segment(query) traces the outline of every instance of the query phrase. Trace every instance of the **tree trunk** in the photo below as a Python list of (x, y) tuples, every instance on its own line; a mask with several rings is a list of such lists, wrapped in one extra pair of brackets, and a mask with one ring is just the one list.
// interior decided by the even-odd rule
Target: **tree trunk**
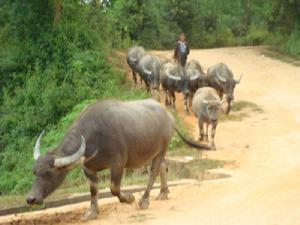
[(99, 8), (100, 6), (100, 1), (98, 0), (94, 0), (93, 3), (96, 8)]
[(244, 17), (245, 23), (245, 28), (248, 29), (248, 28), (251, 24), (251, 0), (244, 0), (244, 5), (245, 19)]
[(55, 0), (54, 5), (55, 14), (54, 15), (53, 25), (56, 26), (59, 22), (63, 8), (61, 1), (62, 0)]

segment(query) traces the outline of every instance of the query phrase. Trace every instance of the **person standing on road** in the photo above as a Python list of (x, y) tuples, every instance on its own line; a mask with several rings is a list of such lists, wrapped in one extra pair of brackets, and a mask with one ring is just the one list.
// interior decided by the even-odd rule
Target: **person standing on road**
[(176, 62), (181, 64), (184, 67), (186, 65), (187, 57), (188, 56), (190, 51), (189, 48), (188, 44), (186, 40), (186, 37), (184, 33), (180, 33), (179, 38), (179, 40), (177, 41), (174, 53), (174, 58)]

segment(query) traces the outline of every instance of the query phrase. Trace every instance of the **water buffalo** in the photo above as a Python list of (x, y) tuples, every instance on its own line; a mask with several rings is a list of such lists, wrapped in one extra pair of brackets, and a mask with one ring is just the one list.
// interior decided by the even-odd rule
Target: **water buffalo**
[(159, 74), (162, 63), (162, 62), (159, 57), (150, 55), (144, 55), (139, 61), (137, 68), (137, 70), (144, 82), (147, 88), (148, 93), (150, 90), (150, 89), (154, 90), (158, 90), (160, 85), (159, 78)]
[(242, 78), (242, 74), (241, 77), (237, 80), (235, 80), (232, 72), (228, 67), (228, 66), (223, 63), (220, 63), (210, 67), (207, 72), (207, 78), (209, 85), (217, 90), (219, 95), (222, 100), (225, 93), (226, 97), (227, 105), (226, 114), (229, 114), (231, 107), (231, 102), (234, 98), (234, 90), (236, 85), (239, 84)]
[(202, 67), (201, 66), (198, 62), (194, 60), (191, 60), (187, 63), (186, 68), (186, 75), (190, 77), (190, 78), (196, 76), (194, 75), (198, 75), (198, 78), (193, 80), (190, 80), (189, 85), (190, 94), (189, 99), (190, 105), (191, 107), (193, 97), (195, 92), (200, 88), (203, 87), (208, 86), (206, 75), (203, 71)]
[(139, 46), (134, 46), (128, 50), (127, 57), (126, 57), (128, 65), (129, 65), (132, 71), (133, 81), (134, 79), (135, 84), (137, 84), (137, 79), (136, 75), (137, 71), (137, 67), (140, 59), (145, 53), (145, 51), (143, 47)]
[[(222, 103), (219, 96), (216, 91), (216, 90), (210, 87), (204, 87), (199, 89), (198, 89), (193, 99), (192, 105), (192, 109), (194, 113), (198, 120), (199, 130), (199, 140), (203, 140), (208, 141), (208, 128), (210, 124), (211, 126), (211, 149), (215, 150), (216, 149), (215, 145), (214, 140), (216, 129), (218, 122), (218, 115)], [(204, 124), (206, 124), (206, 132), (204, 132)]]
[(165, 94), (165, 102), (166, 106), (169, 105), (173, 106), (174, 109), (175, 107), (175, 100), (176, 102), (175, 92), (179, 92), (183, 93), (184, 99), (185, 110), (188, 114), (189, 111), (188, 106), (188, 99), (190, 95), (190, 91), (189, 87), (190, 83), (198, 79), (201, 75), (197, 73), (191, 76), (187, 76), (185, 68), (178, 64), (174, 64), (169, 62), (162, 66), (162, 68), (160, 72), (160, 78), (163, 90), (164, 90)]
[(91, 201), (91, 205), (84, 217), (86, 219), (92, 219), (96, 217), (99, 211), (97, 202), (98, 196), (98, 190), (97, 183), (98, 181), (97, 172), (105, 169), (109, 169), (111, 173), (111, 193), (119, 198), (119, 202), (132, 203), (135, 199), (133, 195), (123, 193), (120, 188), (121, 180), (124, 172), (124, 168), (137, 168), (151, 161), (151, 170), (147, 188), (139, 203), (140, 208), (144, 209), (148, 207), (149, 203), (149, 195), (156, 177), (160, 171), (161, 179), (161, 187), (159, 199), (167, 199), (168, 189), (166, 178), (166, 173), (165, 156), (169, 142), (175, 130), (179, 133), (180, 137), (188, 144), (199, 149), (210, 149), (207, 145), (192, 142), (184, 138), (175, 127), (174, 119), (157, 101), (148, 99), (150, 100), (145, 100), (126, 102), (122, 102), (115, 100), (110, 100), (98, 101), (90, 105), (73, 124), (57, 148), (43, 155), (40, 152), (41, 139), (42, 135), (38, 137), (34, 150), (34, 155), (35, 163), (33, 171), (36, 179), (28, 196), (27, 201), (28, 204), (39, 204), (61, 184), (69, 171), (77, 165), (82, 163), (84, 172), (90, 183)]

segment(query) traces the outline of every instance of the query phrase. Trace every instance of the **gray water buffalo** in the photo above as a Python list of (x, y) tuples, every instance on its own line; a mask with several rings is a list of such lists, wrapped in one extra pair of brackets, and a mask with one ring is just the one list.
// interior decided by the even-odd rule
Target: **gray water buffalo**
[(136, 74), (137, 72), (137, 68), (139, 61), (145, 53), (145, 51), (143, 47), (139, 46), (134, 46), (128, 50), (127, 57), (126, 57), (128, 65), (129, 65), (132, 71), (133, 81), (134, 79), (135, 84), (137, 84), (137, 78)]
[(161, 68), (162, 62), (159, 57), (150, 55), (144, 55), (139, 61), (137, 68), (137, 71), (141, 77), (145, 84), (149, 93), (150, 90), (159, 90), (160, 83), (159, 79), (159, 73)]
[[(199, 140), (209, 141), (208, 140), (208, 128), (210, 124), (211, 126), (211, 149), (215, 150), (216, 149), (214, 139), (218, 122), (218, 116), (222, 102), (221, 101), (218, 94), (217, 94), (216, 90), (210, 87), (205, 87), (198, 89), (193, 99), (192, 106), (192, 110), (197, 118), (198, 119), (199, 131)], [(204, 125), (206, 125), (206, 129), (204, 132)]]
[(187, 63), (186, 68), (186, 75), (190, 77), (190, 78), (195, 76), (196, 74), (198, 77), (199, 78), (192, 80), (191, 79), (189, 83), (190, 97), (189, 95), (190, 103), (190, 107), (191, 105), (194, 94), (199, 88), (203, 87), (208, 86), (206, 74), (204, 73), (202, 68), (200, 64), (195, 60), (191, 60)]
[(229, 114), (231, 107), (231, 103), (234, 98), (234, 90), (236, 85), (239, 84), (242, 78), (242, 74), (241, 77), (237, 80), (235, 80), (232, 72), (228, 67), (228, 66), (223, 63), (220, 63), (210, 67), (207, 72), (207, 78), (209, 85), (217, 90), (220, 97), (222, 100), (224, 94), (226, 95), (227, 107), (226, 111), (225, 109), (226, 114)]
[(35, 164), (33, 170), (36, 179), (28, 195), (27, 204), (41, 204), (46, 197), (59, 187), (70, 170), (79, 164), (83, 165), (84, 172), (90, 183), (91, 201), (91, 205), (85, 215), (84, 219), (91, 219), (96, 218), (99, 210), (97, 201), (98, 197), (98, 190), (97, 183), (98, 181), (97, 172), (105, 169), (109, 169), (111, 174), (111, 193), (119, 198), (119, 202), (132, 203), (135, 199), (133, 195), (122, 192), (120, 188), (121, 180), (124, 172), (124, 168), (137, 168), (151, 161), (151, 171), (147, 187), (139, 203), (140, 208), (144, 209), (148, 207), (149, 203), (149, 195), (156, 177), (160, 171), (161, 179), (161, 187), (159, 199), (167, 199), (168, 189), (166, 175), (165, 155), (171, 138), (175, 130), (176, 130), (185, 143), (199, 149), (210, 149), (207, 145), (196, 143), (188, 140), (179, 133), (175, 126), (175, 121), (171, 114), (166, 111), (157, 101), (148, 99), (150, 100), (145, 100), (126, 102), (122, 102), (115, 100), (110, 100), (98, 101), (90, 105), (73, 124), (57, 148), (41, 156), (40, 149), (42, 134), (37, 140), (34, 150), (34, 154)]
[(198, 79), (200, 75), (196, 73), (191, 76), (187, 76), (185, 68), (178, 64), (174, 64), (169, 62), (165, 64), (162, 68), (160, 72), (160, 78), (163, 90), (164, 90), (165, 94), (165, 102), (166, 106), (169, 105), (173, 106), (174, 109), (175, 107), (175, 100), (176, 102), (175, 92), (180, 92), (183, 94), (184, 98), (184, 102), (185, 110), (188, 114), (189, 111), (188, 106), (188, 99), (191, 93), (189, 88), (190, 82), (192, 82)]

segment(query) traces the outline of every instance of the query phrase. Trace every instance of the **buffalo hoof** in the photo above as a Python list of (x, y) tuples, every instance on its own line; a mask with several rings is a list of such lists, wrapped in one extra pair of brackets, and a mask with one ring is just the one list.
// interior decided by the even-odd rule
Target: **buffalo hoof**
[(216, 151), (216, 147), (213, 143), (210, 147), (211, 150)]
[(90, 210), (87, 210), (85, 214), (82, 218), (82, 220), (86, 221), (88, 220), (92, 220), (96, 219), (98, 215), (98, 211), (97, 210), (93, 210), (89, 209)]
[(204, 136), (204, 139), (202, 139), (206, 142), (210, 141), (208, 140), (208, 136)]
[(149, 206), (149, 198), (144, 198), (142, 197), (139, 202), (139, 208), (143, 210), (147, 209)]
[(126, 201), (125, 202), (125, 203), (130, 204), (134, 202), (135, 200), (135, 198), (133, 194), (129, 194), (127, 197)]
[(161, 192), (157, 198), (155, 199), (158, 200), (168, 200), (168, 193), (166, 192)]

